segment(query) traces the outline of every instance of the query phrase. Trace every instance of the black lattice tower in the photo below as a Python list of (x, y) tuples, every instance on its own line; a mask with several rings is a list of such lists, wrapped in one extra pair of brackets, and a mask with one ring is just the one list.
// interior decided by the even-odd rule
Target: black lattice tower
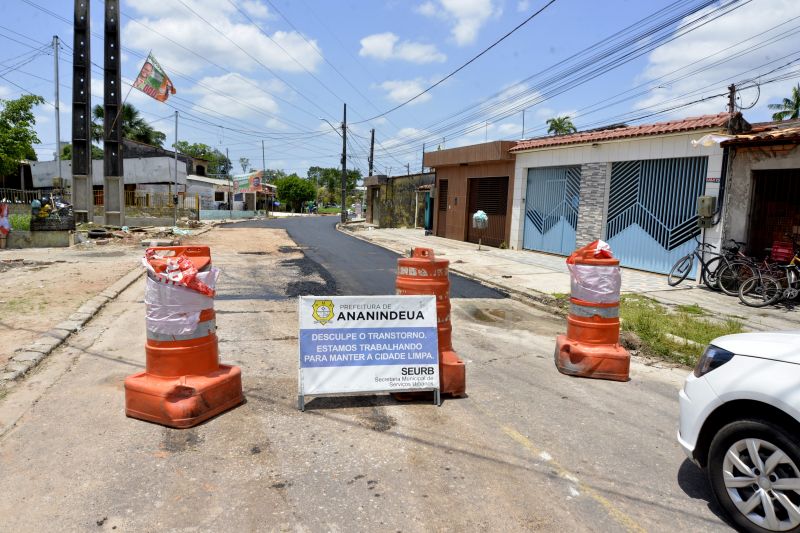
[(120, 25), (119, 0), (105, 0), (104, 50), (104, 211), (106, 224), (120, 226), (124, 225), (124, 184), (122, 130), (122, 101), (121, 88)]
[(90, 222), (93, 217), (93, 203), (91, 141), (91, 78), (90, 31), (90, 0), (75, 0), (74, 5), (72, 95), (72, 200), (77, 222)]

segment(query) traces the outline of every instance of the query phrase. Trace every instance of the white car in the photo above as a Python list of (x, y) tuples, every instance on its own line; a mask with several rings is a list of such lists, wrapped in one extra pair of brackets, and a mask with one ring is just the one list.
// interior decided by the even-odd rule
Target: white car
[(749, 333), (725, 336), (715, 339), (707, 348), (693, 373), (687, 379), (680, 393), (680, 424), (678, 440), (690, 459), (706, 470), (711, 487), (718, 502), (737, 526), (747, 531), (783, 531), (800, 532), (800, 332), (776, 332), (772, 333)]

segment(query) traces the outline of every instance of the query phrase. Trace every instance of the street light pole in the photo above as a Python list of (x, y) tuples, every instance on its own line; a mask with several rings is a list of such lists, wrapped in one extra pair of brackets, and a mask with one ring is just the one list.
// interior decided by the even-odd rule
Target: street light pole
[(346, 202), (346, 179), (347, 175), (346, 166), (346, 134), (347, 130), (346, 121), (346, 102), (343, 109), (342, 136), (342, 165), (341, 188), (341, 200), (340, 219), (342, 224), (346, 223), (347, 219)]

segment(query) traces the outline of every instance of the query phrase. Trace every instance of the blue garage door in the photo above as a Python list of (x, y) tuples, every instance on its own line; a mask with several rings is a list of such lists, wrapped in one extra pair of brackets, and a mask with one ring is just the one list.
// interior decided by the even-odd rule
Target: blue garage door
[(706, 157), (681, 158), (635, 161), (613, 163), (612, 167), (606, 235), (606, 239), (623, 266), (661, 273), (668, 273), (674, 263), (682, 256), (693, 250), (696, 244), (693, 238), (699, 234), (696, 217), (696, 198), (703, 194), (708, 163)]
[(527, 178), (526, 211), (523, 239), (523, 248), (531, 250), (567, 255), (575, 249), (580, 180), (580, 166), (529, 169)]

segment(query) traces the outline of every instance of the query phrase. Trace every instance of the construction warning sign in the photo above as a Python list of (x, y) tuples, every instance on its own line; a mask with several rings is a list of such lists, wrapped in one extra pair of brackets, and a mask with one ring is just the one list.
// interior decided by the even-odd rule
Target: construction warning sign
[(299, 396), (312, 395), (433, 390), (439, 388), (438, 346), (435, 296), (414, 296), (326, 297), (304, 296), (299, 298)]

